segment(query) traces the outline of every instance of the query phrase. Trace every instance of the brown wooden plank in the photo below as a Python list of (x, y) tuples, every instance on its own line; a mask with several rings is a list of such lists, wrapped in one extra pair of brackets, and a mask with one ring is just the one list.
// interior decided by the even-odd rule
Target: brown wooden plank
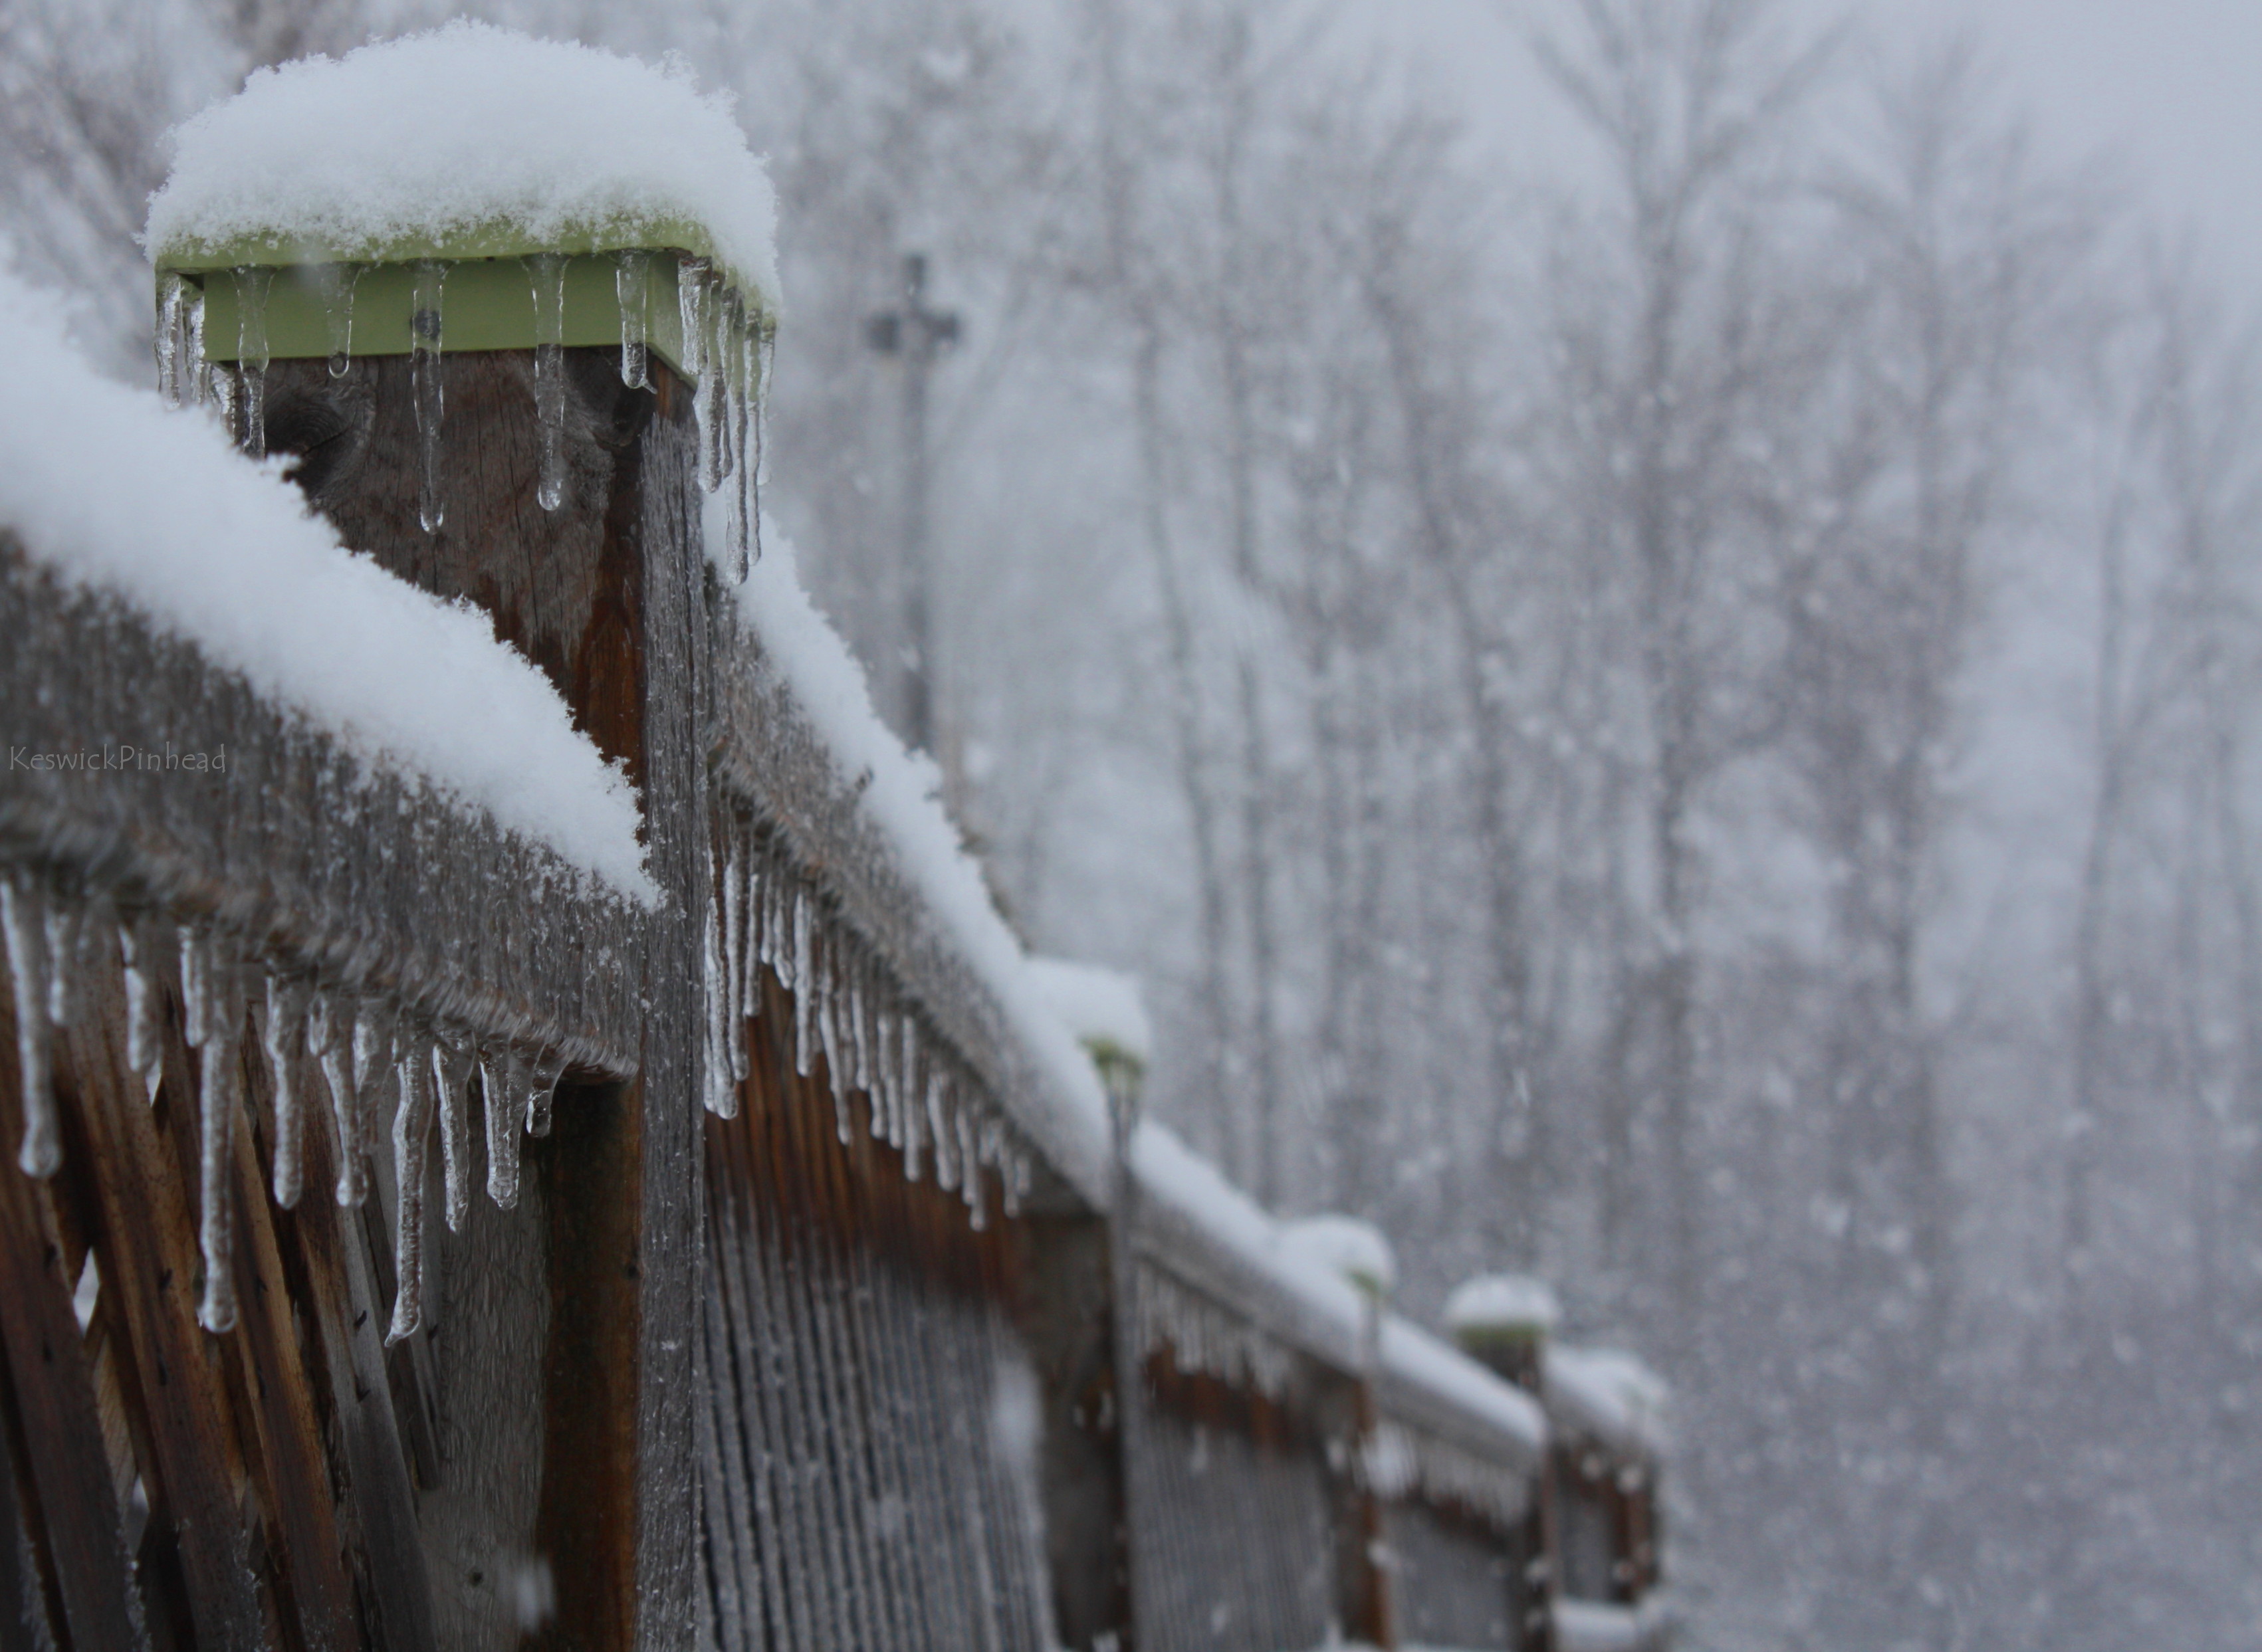
[(566, 1652), (630, 1647), (636, 1630), (635, 1499), (637, 1445), (633, 1348), (638, 1292), (637, 1205), (623, 1193), (637, 1186), (641, 1137), (637, 1123), (642, 1098), (628, 1085), (572, 1086), (558, 1095), (551, 1137), (529, 1142), (522, 1173), (541, 1180), (550, 1226), (551, 1333), (544, 1374), (545, 1440), (538, 1531), (543, 1551), (555, 1567), (558, 1614), (531, 1645)]
[(447, 521), (429, 535), (415, 521), (418, 448), (406, 359), (364, 359), (339, 381), (320, 363), (277, 363), (269, 373), (269, 449), (306, 455), (300, 479), (348, 541), (426, 590), (475, 601), (558, 687), (580, 726), (606, 755), (621, 761), (644, 797), (651, 871), (672, 900), (649, 925), (649, 1016), (636, 1085), (584, 1087), (560, 1099), (558, 1133), (529, 1156), (547, 1202), (551, 1309), (539, 1531), (560, 1588), (551, 1644), (676, 1643), (690, 1632), (695, 1526), (686, 1494), (696, 1471), (690, 1391), (700, 1268), (698, 936), (688, 921), (706, 887), (705, 757), (695, 737), (706, 563), (698, 542), (691, 399), (670, 369), (655, 361), (652, 391), (623, 386), (614, 351), (568, 350), (567, 501), (545, 513), (534, 501), (541, 438), (532, 409), (530, 352), (466, 353), (445, 357)]
[(18, 1467), (22, 1457), (20, 1418), (16, 1414), (4, 1371), (0, 1369), (0, 1652), (32, 1652), (58, 1643), (48, 1599), (49, 1584), (41, 1569), (41, 1547), (29, 1520), (31, 1501)]
[(195, 1320), (195, 1286), (200, 1261), (189, 1187), (195, 1180), (189, 1053), (177, 1037), (177, 1015), (168, 1016), (162, 1100), (153, 1109), (143, 1080), (124, 1068), (122, 988), (107, 973), (89, 986), (90, 1014), (66, 1040), (66, 1060), (76, 1083), (78, 1133), (69, 1150), (89, 1167), (99, 1226), (98, 1252), (123, 1352), (130, 1352), (150, 1460), (143, 1464), (144, 1486), (177, 1548), (187, 1610), (199, 1645), (256, 1647), (265, 1640), (264, 1613), (250, 1580), (251, 1552), (241, 1514), (246, 1471), (227, 1397), (222, 1348)]
[[(279, 1578), (303, 1645), (314, 1648), (352, 1646), (359, 1638), (354, 1591), (336, 1517), (331, 1469), (314, 1406), (314, 1390), (278, 1248), (274, 1208), (267, 1196), (270, 1179), (250, 1129), (237, 1131), (234, 1193), (238, 1209), (235, 1257), (240, 1320), (232, 1341), (241, 1360), (241, 1408), (250, 1418), (264, 1469), (263, 1489), (272, 1526), (269, 1539), (283, 1560)], [(250, 1093), (263, 1110), (272, 1084), (262, 1084)], [(325, 1196), (328, 1187), (315, 1183), (307, 1197)]]
[(361, 1210), (340, 1210), (331, 1196), (336, 1165), (327, 1131), (312, 1131), (306, 1162), (306, 1193), (297, 1210), (277, 1219), (288, 1241), (278, 1247), (313, 1349), (307, 1363), (328, 1383), (327, 1423), (335, 1442), (329, 1451), (342, 1485), (342, 1532), (356, 1573), (371, 1644), (404, 1652), (425, 1652), (436, 1646), (427, 1569), (407, 1457), (398, 1431), (382, 1340), (389, 1310), (364, 1237)]
[[(73, 1648), (88, 1649), (147, 1646), (88, 1355), (71, 1301), (76, 1281), (65, 1274), (66, 1245), (46, 1185), (25, 1175), (11, 1162), (0, 1166), (0, 1343), (4, 1343), (9, 1410), (17, 1426), (12, 1443), (26, 1472), (25, 1525), (35, 1532)], [(19, 1141), (23, 1124), (11, 1005), (0, 1006), (0, 1143)]]

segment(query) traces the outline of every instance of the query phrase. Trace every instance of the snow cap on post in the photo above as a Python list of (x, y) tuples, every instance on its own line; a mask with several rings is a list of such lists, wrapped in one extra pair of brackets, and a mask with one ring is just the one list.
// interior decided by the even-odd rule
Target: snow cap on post
[[(724, 97), (697, 93), (681, 66), (658, 68), (603, 51), (461, 20), (435, 31), (364, 47), (335, 61), (320, 55), (254, 73), (238, 95), (204, 111), (176, 130), (172, 172), (152, 200), (144, 244), (158, 270), (200, 279), (217, 306), (205, 330), (210, 360), (235, 360), (237, 270), (292, 269), (306, 278), (277, 283), (265, 306), (266, 353), (274, 357), (339, 355), (332, 323), (350, 315), (349, 354), (405, 354), (413, 343), (409, 269), (431, 260), (450, 262), (449, 349), (529, 348), (537, 342), (537, 307), (522, 260), (549, 253), (567, 255), (564, 344), (605, 344), (619, 334), (622, 299), (613, 266), (620, 254), (669, 252), (700, 262), (766, 334), (776, 312), (774, 191)], [(678, 259), (659, 258), (645, 299), (653, 349), (695, 377), (674, 298)], [(360, 265), (349, 283), (314, 272)]]
[(342, 377), (357, 357), (411, 356), (421, 462), (418, 515), (428, 534), (443, 525), (444, 352), (532, 351), (544, 450), (537, 497), (546, 512), (564, 504), (565, 348), (618, 345), (623, 382), (651, 390), (653, 356), (696, 388), (702, 485), (711, 493), (734, 474), (731, 565), (741, 579), (759, 549), (760, 402), (776, 311), (774, 190), (724, 99), (698, 94), (684, 71), (461, 20), (437, 30), (255, 73), (238, 95), (203, 111), (177, 130), (173, 172), (152, 201), (145, 242), (157, 269), (159, 388), (169, 402), (217, 400), (244, 449), (264, 455), (267, 370), (273, 360), (326, 358)]
[(1152, 1033), (1136, 978), (1122, 973), (1063, 959), (1033, 956), (1026, 963), (1027, 983), (1088, 1052), (1115, 1108), (1127, 1116), (1135, 1107), (1151, 1054)]
[(1444, 1312), (1447, 1328), (1464, 1347), (1490, 1340), (1536, 1340), (1546, 1338), (1560, 1322), (1560, 1313), (1556, 1294), (1545, 1282), (1523, 1275), (1491, 1275), (1471, 1278), (1457, 1288), (1448, 1298)]
[(1560, 1319), (1560, 1307), (1553, 1289), (1545, 1282), (1524, 1275), (1494, 1275), (1473, 1277), (1454, 1289), (1445, 1306), (1446, 1328), (1460, 1348), (1504, 1378), (1531, 1392), (1541, 1391), (1547, 1341)]
[(1388, 1296), (1397, 1282), (1394, 1254), (1387, 1238), (1372, 1225), (1348, 1216), (1329, 1214), (1285, 1224), (1281, 1231), (1282, 1246), (1291, 1253), (1346, 1280), (1377, 1301)]

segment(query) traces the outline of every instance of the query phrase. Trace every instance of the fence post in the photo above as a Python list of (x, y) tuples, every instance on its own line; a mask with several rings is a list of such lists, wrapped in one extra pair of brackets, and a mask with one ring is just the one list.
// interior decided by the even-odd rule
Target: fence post
[[(369, 265), (351, 271), (353, 353), (330, 361), (329, 339), (290, 324), (293, 297), (338, 287), (338, 266), (201, 271), (208, 355), (229, 363), (249, 294), (264, 299), (267, 363), (218, 366), (244, 445), (295, 457), (297, 479), (348, 543), (428, 592), (474, 603), (548, 676), (597, 749), (623, 768), (643, 801), (649, 868), (664, 897), (645, 929), (641, 1070), (624, 1084), (567, 1074), (549, 1139), (528, 1144), (528, 1181), (545, 1226), (511, 1282), (548, 1296), (547, 1335), (537, 1371), (544, 1441), (534, 1543), (556, 1595), (545, 1645), (596, 1648), (690, 1644), (698, 1539), (691, 1401), (700, 1245), (699, 904), (707, 899), (707, 809), (700, 729), (706, 663), (706, 561), (701, 543), (694, 388), (659, 352), (535, 337), (538, 281), (562, 279), (566, 340), (619, 331), (615, 291), (613, 256), (537, 256)], [(675, 258), (649, 258), (651, 318), (674, 311)], [(534, 1361), (529, 1350), (457, 1348), (452, 1358)], [(450, 336), (507, 347), (450, 350)], [(452, 1327), (458, 1342), (479, 1338), (479, 1325)]]

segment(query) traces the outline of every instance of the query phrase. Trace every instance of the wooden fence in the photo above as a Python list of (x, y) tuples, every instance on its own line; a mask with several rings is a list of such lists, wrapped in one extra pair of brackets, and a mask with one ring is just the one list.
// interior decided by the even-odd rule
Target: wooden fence
[[(315, 505), (400, 578), (484, 607), (640, 788), (660, 907), (642, 910), (490, 823), (378, 772), (137, 615), (62, 586), (0, 536), (0, 709), (12, 745), (227, 747), (226, 774), (0, 772), (0, 845), (12, 991), (0, 999), (0, 1130), (34, 1173), (0, 1172), (0, 1645), (71, 1648), (1302, 1648), (1335, 1638), (1539, 1649), (1551, 1644), (1547, 1456), (1503, 1385), (1387, 1315), (1332, 1320), (1077, 1134), (986, 980), (905, 878), (796, 693), (720, 590), (699, 543), (690, 393), (660, 362), (649, 391), (624, 387), (609, 352), (570, 350), (566, 508), (533, 509), (538, 449), (524, 352), (445, 356), (454, 493), (441, 532), (421, 529), (407, 359), (274, 363), (265, 397), (270, 449), (307, 455), (301, 478)], [(1655, 1580), (1652, 1534), (1639, 1562), (1613, 1589), (1632, 1599)]]

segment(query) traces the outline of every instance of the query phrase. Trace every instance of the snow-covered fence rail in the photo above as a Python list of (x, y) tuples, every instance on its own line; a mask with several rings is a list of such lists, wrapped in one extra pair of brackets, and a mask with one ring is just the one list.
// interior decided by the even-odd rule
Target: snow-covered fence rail
[[(729, 122), (673, 77), (468, 26), (266, 79), (184, 134), (180, 170), (154, 212), (165, 398), (213, 403), (237, 445), (292, 460), (299, 494), (223, 451), (213, 425), (95, 382), (29, 334), (0, 344), (45, 370), (44, 423), (0, 413), (0, 705), (11, 751), (0, 779), (0, 1128), (22, 1151), (0, 1191), (0, 1627), (59, 1648), (1278, 1648), (1405, 1636), (1545, 1652), (1539, 1413), (1515, 1391), (1380, 1307), (1387, 1265), (1339, 1267), (1290, 1236), (1103, 1086), (1050, 970), (1023, 955), (932, 796), (933, 774), (879, 729), (854, 668), (778, 554), (757, 563), (755, 393), (768, 320), (766, 196)], [(165, 512), (119, 510), (83, 455), (120, 454)], [(1127, 1052), (1111, 1034), (1089, 1046), (1120, 1081)]]

